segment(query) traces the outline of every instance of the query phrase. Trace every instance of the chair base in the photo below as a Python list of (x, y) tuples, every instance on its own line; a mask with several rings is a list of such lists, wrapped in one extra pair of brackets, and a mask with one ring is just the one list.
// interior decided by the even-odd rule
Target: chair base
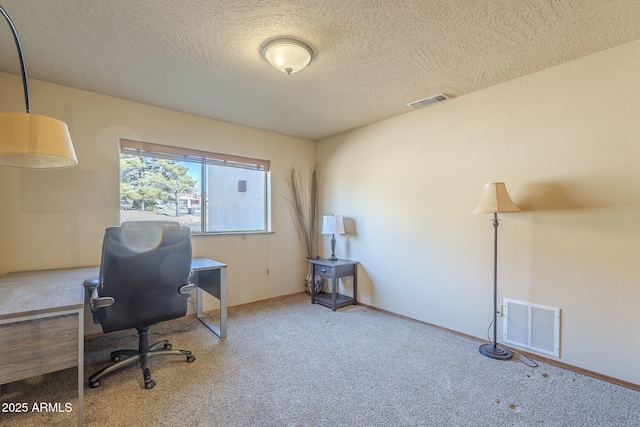
[(195, 357), (190, 351), (184, 350), (173, 350), (171, 345), (168, 340), (162, 340), (150, 346), (148, 344), (148, 327), (137, 329), (140, 337), (139, 350), (118, 350), (111, 353), (111, 364), (90, 376), (89, 381), (90, 388), (98, 388), (101, 384), (100, 378), (116, 370), (139, 361), (143, 374), (144, 383), (146, 389), (150, 389), (154, 387), (156, 383), (151, 377), (150, 364), (150, 358), (158, 356), (175, 355), (186, 357), (188, 363), (195, 361)]

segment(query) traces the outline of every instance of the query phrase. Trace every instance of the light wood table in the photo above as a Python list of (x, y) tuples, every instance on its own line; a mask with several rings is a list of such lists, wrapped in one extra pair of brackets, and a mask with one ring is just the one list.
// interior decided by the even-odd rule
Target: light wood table
[(12, 273), (0, 278), (0, 385), (19, 380), (77, 366), (78, 386), (78, 403), (76, 408), (79, 426), (83, 426), (84, 314), (84, 295), (83, 280), (98, 274), (98, 267), (89, 267)]

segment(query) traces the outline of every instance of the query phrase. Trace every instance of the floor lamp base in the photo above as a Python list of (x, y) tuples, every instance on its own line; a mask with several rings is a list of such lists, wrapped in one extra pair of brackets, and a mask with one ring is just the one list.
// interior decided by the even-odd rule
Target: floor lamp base
[(499, 346), (495, 346), (491, 344), (484, 344), (479, 347), (479, 352), (483, 355), (487, 357), (499, 360), (507, 360), (512, 358), (512, 352), (505, 348)]

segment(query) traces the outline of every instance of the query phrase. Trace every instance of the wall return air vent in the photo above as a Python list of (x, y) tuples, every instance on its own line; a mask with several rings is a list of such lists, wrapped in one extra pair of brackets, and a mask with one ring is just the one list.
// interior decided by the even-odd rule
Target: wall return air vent
[(509, 343), (524, 348), (530, 349), (557, 357), (559, 357), (560, 351), (560, 309), (538, 305), (526, 302), (504, 299), (504, 312), (503, 339), (505, 343)]
[(416, 109), (422, 108), (430, 105), (444, 101), (450, 98), (446, 95), (442, 93), (435, 95), (416, 101), (407, 104), (407, 106), (411, 108)]

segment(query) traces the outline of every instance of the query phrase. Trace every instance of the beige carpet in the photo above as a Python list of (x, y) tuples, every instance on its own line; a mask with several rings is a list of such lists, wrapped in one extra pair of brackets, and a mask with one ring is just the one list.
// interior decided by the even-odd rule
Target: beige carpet
[[(92, 426), (479, 426), (640, 426), (640, 392), (544, 364), (534, 368), (518, 361), (495, 361), (479, 355), (477, 342), (417, 323), (390, 316), (361, 306), (344, 308), (335, 313), (324, 307), (310, 304), (308, 296), (302, 295), (229, 310), (229, 338), (220, 340), (194, 318), (171, 322), (152, 328), (151, 341), (169, 338), (174, 347), (192, 350), (198, 359), (192, 364), (179, 357), (152, 360), (152, 372), (157, 384), (153, 390), (144, 389), (140, 368), (134, 366), (106, 377), (98, 389), (85, 388), (85, 425)], [(76, 373), (70, 370), (5, 385), (0, 400), (3, 404), (25, 402), (30, 406), (42, 402), (78, 405), (75, 395)], [(86, 377), (105, 365), (112, 349), (137, 346), (135, 330), (86, 341)], [(75, 426), (76, 412), (28, 413), (0, 413), (0, 426)]]

